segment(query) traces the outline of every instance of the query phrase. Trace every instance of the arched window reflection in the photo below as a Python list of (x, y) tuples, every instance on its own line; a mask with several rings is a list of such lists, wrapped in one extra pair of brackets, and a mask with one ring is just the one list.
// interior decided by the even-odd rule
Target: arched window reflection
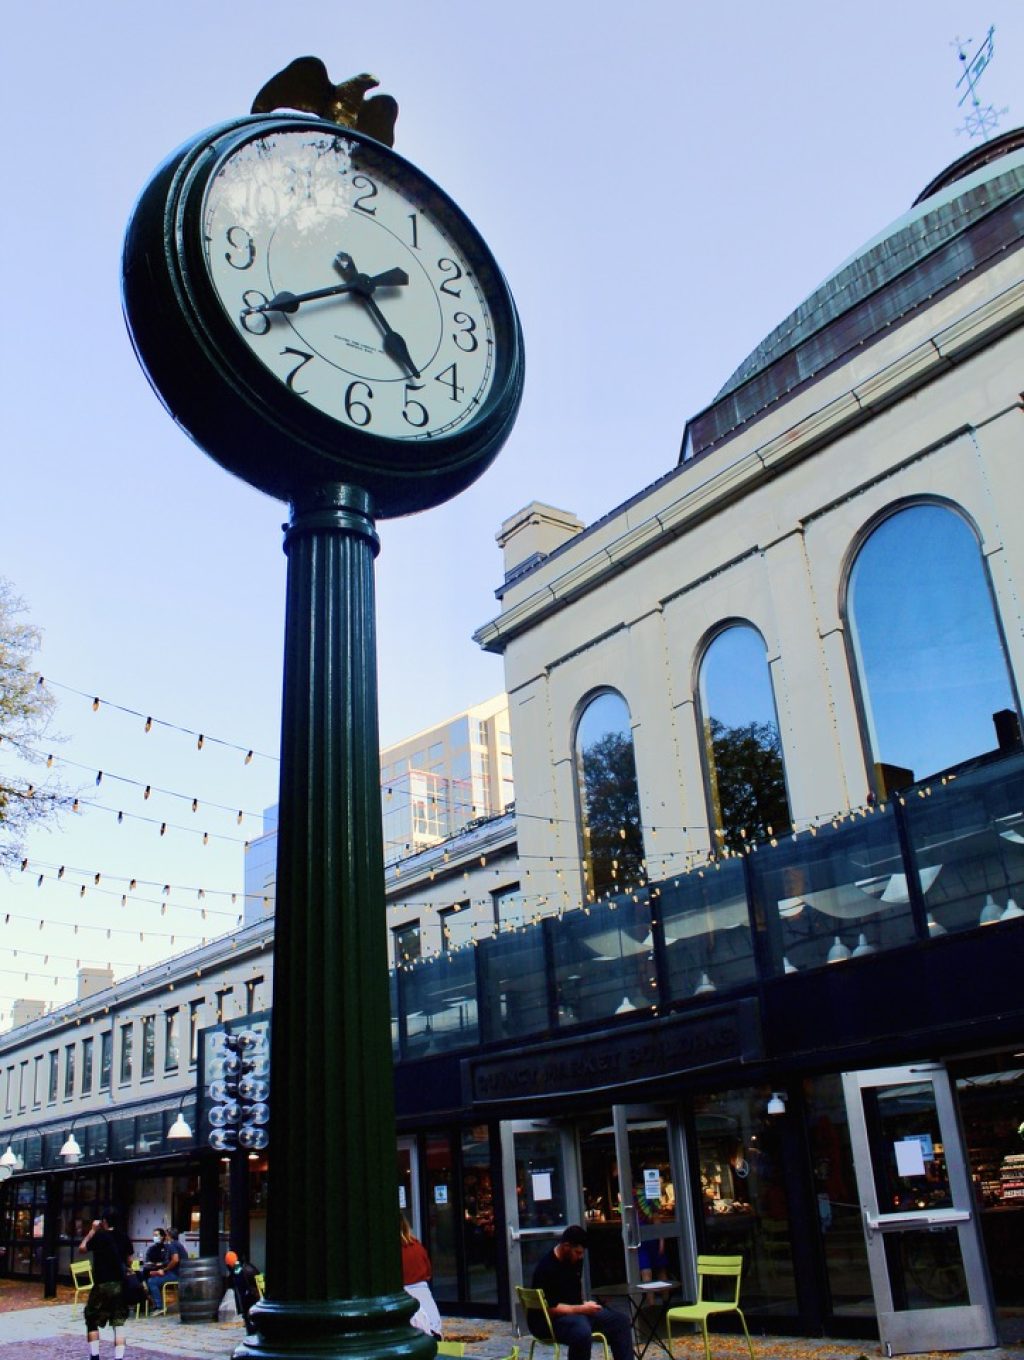
[(1015, 728), (1016, 705), (979, 544), (969, 524), (949, 507), (920, 503), (895, 512), (879, 524), (859, 550), (848, 583), (847, 610), (871, 752), (881, 791), (927, 776), (998, 747), (997, 714), (1007, 714)]
[(607, 690), (593, 699), (584, 710), (577, 726), (575, 752), (581, 819), (582, 845), (586, 892), (593, 899), (620, 890), (643, 879), (644, 850), (634, 750), (628, 709), (622, 695)]
[(790, 818), (779, 731), (764, 642), (757, 630), (747, 624), (735, 624), (721, 631), (710, 643), (701, 662), (699, 689), (711, 810), (717, 841), (735, 850), (746, 840), (758, 839), (790, 829)]

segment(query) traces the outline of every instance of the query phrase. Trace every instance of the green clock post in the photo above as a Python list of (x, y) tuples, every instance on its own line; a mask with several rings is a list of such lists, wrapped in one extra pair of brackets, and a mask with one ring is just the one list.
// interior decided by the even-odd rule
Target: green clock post
[(523, 340), (511, 294), (485, 242), (459, 208), (420, 171), (367, 133), (309, 116), (273, 114), (238, 119), (204, 133), (168, 158), (147, 184), (128, 224), (123, 259), (123, 306), (137, 356), (166, 408), (199, 445), (225, 468), (292, 507), (284, 538), (288, 563), (276, 913), (266, 1297), (252, 1314), (258, 1330), (236, 1352), (252, 1358), (394, 1356), (430, 1360), (434, 1342), (408, 1325), (416, 1305), (402, 1287), (397, 1227), (396, 1167), (379, 774), (373, 564), (378, 546), (374, 520), (430, 508), (468, 486), (493, 460), (514, 424), (523, 386)]

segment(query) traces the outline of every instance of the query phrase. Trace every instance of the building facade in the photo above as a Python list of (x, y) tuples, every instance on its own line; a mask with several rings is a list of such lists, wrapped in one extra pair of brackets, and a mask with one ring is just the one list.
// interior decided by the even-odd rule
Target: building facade
[[(891, 1353), (979, 1347), (1020, 1334), (1024, 1305), (1024, 756), (1021, 745), (1024, 440), (1024, 133), (1012, 133), (972, 153), (937, 177), (910, 210), (831, 276), (761, 344), (685, 431), (679, 466), (586, 529), (570, 514), (534, 503), (504, 523), (500, 610), (477, 640), (503, 656), (517, 787), (515, 813), (476, 824), (388, 865), (399, 1195), (434, 1259), (434, 1294), (448, 1313), (510, 1315), (513, 1290), (568, 1222), (588, 1224), (590, 1290), (610, 1298), (634, 1288), (645, 1269), (692, 1288), (700, 1250), (742, 1255), (744, 1308), (755, 1331), (880, 1337)], [(16, 1261), (38, 1203), (66, 1204), (51, 1182), (82, 1174), (53, 1165), (66, 1118), (60, 1067), (76, 1015), (36, 1020), (0, 1041), (7, 1105), (0, 1098), (0, 1138), (28, 1150), (35, 1116), (42, 1165), (11, 1176), (3, 1199)], [(116, 1044), (121, 988), (88, 999), (95, 1040)], [(259, 973), (268, 977), (269, 939), (258, 923), (216, 946), (225, 971), (246, 938), (261, 939)], [(188, 965), (174, 963), (182, 1005), (194, 999)], [(430, 762), (430, 743), (419, 742), (407, 771)], [(23, 1101), (40, 1061), (40, 1105)], [(58, 1097), (49, 1101), (51, 1053), (56, 1052)]]

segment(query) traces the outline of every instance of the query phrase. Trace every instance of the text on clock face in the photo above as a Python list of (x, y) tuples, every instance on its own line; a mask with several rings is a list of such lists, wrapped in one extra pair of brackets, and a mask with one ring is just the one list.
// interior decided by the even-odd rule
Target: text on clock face
[(494, 377), (494, 322), (470, 256), (459, 240), (459, 225), (450, 212), (427, 203), (416, 182), (396, 184), (387, 165), (372, 165), (373, 151), (339, 136), (300, 129), (272, 134), (246, 144), (221, 167), (206, 190), (203, 213), (203, 240), (207, 270), (223, 309), (247, 347), (293, 394), (337, 420), (393, 438), (422, 439), (453, 431), (472, 419), (488, 396)]

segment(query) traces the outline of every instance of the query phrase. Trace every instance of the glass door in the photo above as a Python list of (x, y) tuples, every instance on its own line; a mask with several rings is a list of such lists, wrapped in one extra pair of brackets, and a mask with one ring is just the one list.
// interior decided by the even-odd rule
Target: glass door
[(621, 1203), (621, 1221), (627, 1285), (633, 1290), (640, 1282), (687, 1279), (691, 1277), (689, 1245), (693, 1240), (690, 1194), (678, 1123), (666, 1112), (653, 1107), (620, 1105), (612, 1108)]
[(995, 1346), (997, 1338), (969, 1176), (947, 1071), (937, 1063), (844, 1074), (843, 1079), (857, 1182), (881, 1342), (886, 1355)]
[(421, 1222), (419, 1188), (419, 1171), (415, 1137), (398, 1137), (397, 1143), (398, 1204), (400, 1212), (404, 1215), (412, 1228), (414, 1235), (421, 1237)]
[(566, 1227), (583, 1221), (580, 1181), (573, 1131), (570, 1126), (543, 1120), (507, 1121), (501, 1124), (501, 1134), (506, 1220), (509, 1240), (508, 1256), (510, 1288), (513, 1293), (516, 1285), (530, 1284), (535, 1264), (556, 1242)]

